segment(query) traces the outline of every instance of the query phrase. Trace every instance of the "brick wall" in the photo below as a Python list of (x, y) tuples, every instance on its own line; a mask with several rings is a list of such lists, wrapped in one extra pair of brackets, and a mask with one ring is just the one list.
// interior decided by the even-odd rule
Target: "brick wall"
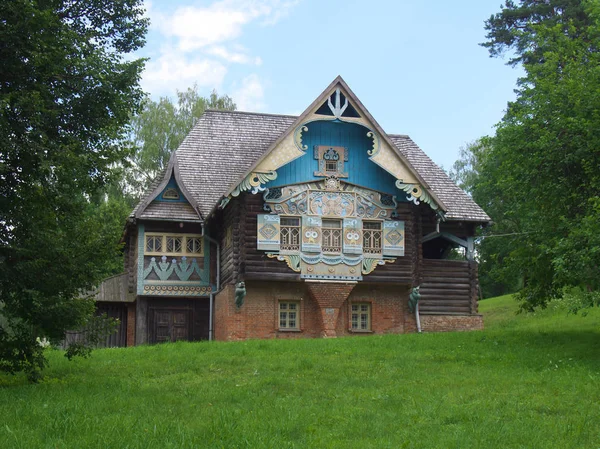
[[(316, 286), (299, 283), (248, 281), (246, 285), (247, 294), (243, 306), (238, 309), (235, 304), (235, 287), (229, 284), (215, 297), (215, 340), (242, 340), (250, 338), (260, 339), (271, 338), (312, 338), (322, 336), (324, 328), (322, 316), (324, 308), (333, 308), (338, 311), (335, 318), (335, 334), (339, 336), (365, 334), (350, 331), (349, 309), (352, 302), (371, 302), (372, 334), (412, 332), (416, 330), (414, 317), (407, 312), (408, 287), (398, 286), (384, 286), (359, 284), (350, 288), (348, 284), (324, 284)], [(278, 303), (283, 300), (300, 301), (300, 331), (279, 331), (278, 326)], [(326, 296), (333, 289), (340, 289), (341, 294), (350, 293), (346, 300), (335, 304)], [(313, 298), (315, 290), (323, 307)], [(309, 291), (310, 287), (314, 291), (312, 296)]]
[(365, 334), (363, 332), (351, 331), (350, 314), (350, 310), (352, 303), (369, 303), (371, 306), (371, 334), (404, 333), (412, 330), (410, 323), (411, 318), (407, 312), (408, 291), (408, 287), (404, 286), (371, 285), (367, 284), (359, 284), (351, 293), (341, 308), (336, 330), (338, 336), (357, 335)]
[[(238, 309), (235, 304), (235, 285), (229, 284), (215, 297), (215, 340), (269, 339), (274, 338), (312, 338), (324, 336), (342, 336), (416, 332), (416, 323), (414, 314), (409, 312), (408, 303), (409, 287), (400, 285), (395, 286), (376, 284), (330, 284), (255, 281), (247, 281), (246, 286), (247, 293), (243, 306)], [(478, 330), (483, 328), (483, 321), (480, 315), (451, 316), (446, 315), (420, 315), (423, 332)], [(279, 301), (299, 301), (300, 331), (278, 330)], [(371, 303), (371, 332), (359, 332), (350, 330), (350, 308), (352, 303)], [(322, 317), (327, 316), (326, 308), (334, 311), (330, 315), (335, 322), (333, 335), (325, 332), (329, 327)], [(347, 299), (340, 301), (341, 296), (349, 292)]]
[(422, 330), (424, 332), (438, 332), (461, 331), (483, 330), (484, 327), (482, 315), (466, 315), (462, 316), (440, 315), (421, 315), (420, 317)]

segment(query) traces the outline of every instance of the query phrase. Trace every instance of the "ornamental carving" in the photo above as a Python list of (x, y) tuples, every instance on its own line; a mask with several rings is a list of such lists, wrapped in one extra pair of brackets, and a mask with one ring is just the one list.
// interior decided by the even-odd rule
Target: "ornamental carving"
[(343, 183), (332, 181), (330, 178), (320, 182), (282, 187), (267, 190), (263, 197), (265, 201), (265, 210), (276, 214), (289, 215), (317, 215), (343, 218), (348, 217), (355, 217), (369, 219), (383, 219), (391, 217), (397, 206), (396, 200), (392, 195), (380, 193)]
[(325, 216), (346, 217), (354, 215), (355, 201), (355, 196), (349, 193), (327, 192), (318, 191), (310, 193), (310, 209), (313, 215)]

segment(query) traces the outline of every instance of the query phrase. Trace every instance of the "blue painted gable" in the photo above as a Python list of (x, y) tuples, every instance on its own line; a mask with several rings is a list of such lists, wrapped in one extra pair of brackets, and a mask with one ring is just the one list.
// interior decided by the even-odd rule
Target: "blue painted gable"
[(395, 186), (396, 178), (369, 159), (368, 151), (373, 149), (373, 140), (366, 135), (370, 130), (363, 126), (358, 124), (343, 122), (337, 121), (315, 121), (307, 124), (308, 131), (302, 133), (302, 143), (308, 147), (305, 155), (281, 167), (277, 171), (278, 178), (268, 183), (266, 187), (278, 187), (286, 185), (323, 179), (323, 177), (313, 175), (319, 169), (318, 161), (314, 156), (314, 148), (321, 145), (334, 146), (339, 146), (347, 148), (348, 159), (344, 164), (344, 172), (349, 175), (343, 181), (381, 192), (395, 195), (399, 192)]
[[(173, 175), (166, 186), (163, 190), (155, 199), (155, 201), (164, 202), (173, 202), (186, 203), (188, 202), (179, 188), (176, 181)], [(164, 195), (169, 189), (175, 189), (179, 196), (178, 199), (169, 198), (165, 198)]]

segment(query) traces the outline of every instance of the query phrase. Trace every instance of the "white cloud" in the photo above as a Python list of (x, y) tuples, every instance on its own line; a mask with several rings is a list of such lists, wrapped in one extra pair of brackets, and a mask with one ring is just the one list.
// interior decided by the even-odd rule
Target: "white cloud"
[(218, 56), (228, 62), (243, 64), (248, 64), (261, 65), (262, 61), (260, 57), (252, 57), (248, 55), (245, 51), (231, 51), (226, 48), (222, 46), (216, 46), (210, 47), (206, 50), (206, 53), (214, 56)]
[(257, 74), (251, 74), (243, 79), (239, 87), (235, 88), (231, 95), (236, 103), (238, 111), (259, 111), (264, 110), (265, 106), (264, 101), (264, 88)]
[(243, 26), (255, 20), (262, 19), (262, 25), (272, 25), (285, 16), (296, 3), (295, 1), (270, 0), (220, 0), (206, 7), (200, 7), (188, 6), (179, 8), (170, 16), (162, 16), (156, 23), (157, 28), (166, 36), (176, 38), (180, 50), (185, 52), (202, 48), (208, 46), (233, 40), (241, 35)]
[[(206, 6), (186, 6), (177, 8), (173, 11), (160, 8), (161, 3), (147, 0), (145, 4), (148, 16), (151, 20), (151, 33), (157, 35), (162, 47), (154, 49), (156, 53), (147, 64), (141, 83), (143, 88), (154, 96), (163, 95), (173, 95), (176, 89), (183, 90), (195, 83), (201, 88), (220, 88), (231, 64), (258, 66), (262, 65), (262, 59), (256, 55), (252, 55), (250, 51), (239, 43), (245, 27), (253, 23), (263, 26), (273, 25), (287, 15), (300, 0), (217, 0)], [(257, 74), (247, 75), (238, 85), (234, 81), (232, 96), (241, 110), (256, 110), (264, 108), (264, 89)]]
[(198, 87), (217, 88), (220, 86), (227, 72), (227, 68), (221, 63), (217, 61), (209, 59), (197, 57), (187, 58), (182, 54), (178, 52), (166, 52), (157, 58), (149, 61), (146, 65), (146, 69), (141, 83), (144, 90), (154, 95), (160, 95), (173, 94), (175, 90), (184, 90), (196, 83)]

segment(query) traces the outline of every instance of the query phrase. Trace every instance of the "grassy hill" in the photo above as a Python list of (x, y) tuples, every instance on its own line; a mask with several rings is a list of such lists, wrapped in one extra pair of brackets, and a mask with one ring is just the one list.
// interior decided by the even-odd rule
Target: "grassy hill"
[(536, 314), (515, 315), (517, 306), (510, 296), (483, 301), (479, 306), (485, 317), (485, 332), (373, 336), (322, 340), (182, 343), (96, 351), (90, 359), (67, 362), (59, 351), (51, 352), (51, 365), (42, 384), (29, 386), (23, 377), (0, 376), (0, 448), (460, 448), (600, 448), (600, 310), (593, 310), (587, 317), (568, 315), (562, 309), (550, 308)]

